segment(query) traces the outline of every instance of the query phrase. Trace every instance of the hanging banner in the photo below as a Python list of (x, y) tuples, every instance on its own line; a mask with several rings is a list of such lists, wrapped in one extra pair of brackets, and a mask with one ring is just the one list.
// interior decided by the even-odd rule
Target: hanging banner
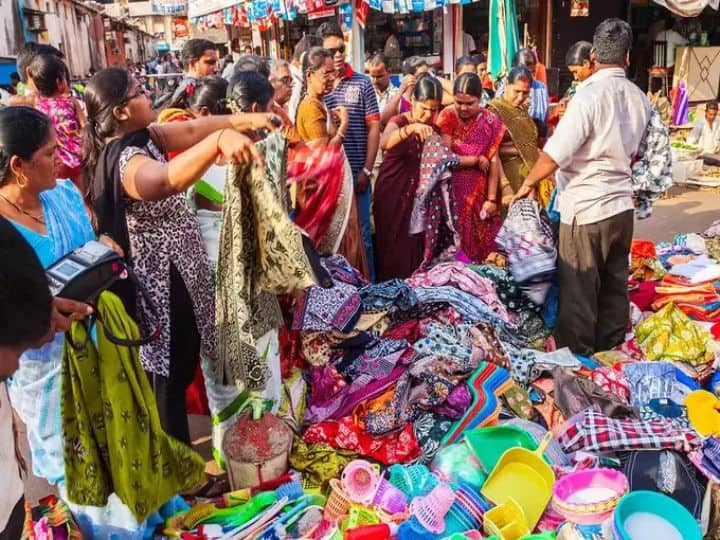
[(701, 13), (706, 7), (710, 7), (716, 10), (720, 7), (720, 0), (654, 0), (656, 4), (661, 5), (677, 15), (684, 17), (695, 17), (701, 14)]
[(590, 13), (590, 0), (571, 0), (571, 6), (570, 17), (589, 17)]
[(238, 0), (189, 0), (187, 8), (188, 12), (188, 18), (192, 19), (224, 10), (226, 8), (232, 7), (238, 4)]
[(189, 25), (187, 19), (174, 19), (172, 22), (172, 28), (173, 34), (175, 38), (184, 38), (189, 36)]
[(151, 0), (151, 9), (153, 13), (168, 15), (173, 15), (185, 14), (188, 10), (188, 0)]
[(360, 26), (364, 29), (366, 25), (367, 18), (369, 13), (370, 5), (368, 0), (356, 0), (356, 17)]

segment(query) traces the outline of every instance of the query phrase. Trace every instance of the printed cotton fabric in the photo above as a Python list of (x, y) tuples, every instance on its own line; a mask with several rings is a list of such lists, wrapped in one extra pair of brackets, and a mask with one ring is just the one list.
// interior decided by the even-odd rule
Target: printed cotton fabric
[(62, 386), (62, 414), (66, 483), (69, 500), (80, 505), (104, 506), (113, 492), (126, 504), (140, 523), (176, 494), (197, 486), (204, 479), (204, 460), (189, 447), (165, 434), (162, 430), (152, 390), (140, 364), (137, 348), (118, 346), (108, 340), (105, 329), (110, 330), (116, 337), (135, 340), (139, 338), (138, 328), (126, 312), (120, 298), (105, 291), (98, 301), (97, 346), (92, 341), (83, 323), (74, 322), (69, 334), (76, 349), (66, 340), (63, 361)]
[(663, 309), (647, 318), (636, 327), (635, 334), (638, 344), (642, 349), (648, 360), (676, 360), (696, 365), (709, 361), (714, 356), (709, 347), (712, 341), (711, 335), (699, 325), (692, 321), (673, 304), (668, 304)]
[(232, 167), (226, 184), (224, 213), (221, 235), (217, 282), (217, 321), (219, 361), (213, 370), (217, 382), (225, 381), (253, 390), (262, 390), (265, 385), (267, 368), (262, 361), (256, 347), (255, 340), (270, 330), (281, 326), (282, 318), (275, 294), (290, 293), (315, 285), (316, 277), (304, 249), (300, 230), (290, 221), (283, 204), (282, 190), (285, 183), (285, 141), (280, 134), (274, 134), (256, 145), (265, 158), (266, 165), (264, 170), (254, 166)]

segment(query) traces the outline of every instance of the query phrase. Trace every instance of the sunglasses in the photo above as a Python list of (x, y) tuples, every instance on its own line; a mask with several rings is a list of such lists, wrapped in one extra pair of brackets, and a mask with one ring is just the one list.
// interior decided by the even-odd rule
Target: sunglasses
[(333, 57), (338, 54), (345, 54), (346, 49), (345, 45), (341, 45), (340, 47), (333, 48), (329, 48), (327, 49), (331, 54)]

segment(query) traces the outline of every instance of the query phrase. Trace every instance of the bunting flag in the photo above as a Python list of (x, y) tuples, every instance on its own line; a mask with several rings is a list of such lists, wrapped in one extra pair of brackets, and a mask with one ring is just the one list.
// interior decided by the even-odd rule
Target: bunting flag
[(356, 16), (359, 26), (364, 29), (366, 25), (367, 18), (369, 13), (370, 5), (368, 0), (356, 0)]

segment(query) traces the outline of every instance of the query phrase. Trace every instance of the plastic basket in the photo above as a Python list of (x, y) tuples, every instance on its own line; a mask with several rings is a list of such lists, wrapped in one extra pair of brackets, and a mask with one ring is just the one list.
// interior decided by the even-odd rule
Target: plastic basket
[(326, 502), (324, 510), (324, 516), (329, 522), (338, 523), (347, 516), (351, 506), (351, 502), (341, 487), (340, 482), (336, 479), (330, 479), (330, 485), (331, 489)]
[(396, 464), (390, 467), (390, 483), (404, 493), (409, 500), (419, 496), (425, 495), (438, 485), (439, 481), (429, 470), (425, 465), (417, 465), (405, 466)]
[(424, 528), (429, 531), (436, 534), (442, 533), (445, 529), (445, 521), (444, 519), (455, 499), (455, 495), (449, 485), (445, 484), (440, 484), (426, 495), (415, 498), (411, 504), (411, 513)]
[(380, 472), (378, 466), (372, 464), (364, 460), (354, 460), (345, 467), (341, 476), (341, 484), (345, 492), (352, 501), (366, 506), (371, 504), (380, 479)]
[(376, 506), (384, 510), (390, 514), (396, 514), (404, 512), (407, 506), (407, 499), (406, 495), (384, 477), (382, 477), (379, 482), (378, 487), (372, 502)]
[(348, 518), (343, 523), (343, 530), (361, 527), (367, 525), (372, 525), (381, 523), (381, 521), (375, 512), (369, 509), (354, 504), (350, 509)]

